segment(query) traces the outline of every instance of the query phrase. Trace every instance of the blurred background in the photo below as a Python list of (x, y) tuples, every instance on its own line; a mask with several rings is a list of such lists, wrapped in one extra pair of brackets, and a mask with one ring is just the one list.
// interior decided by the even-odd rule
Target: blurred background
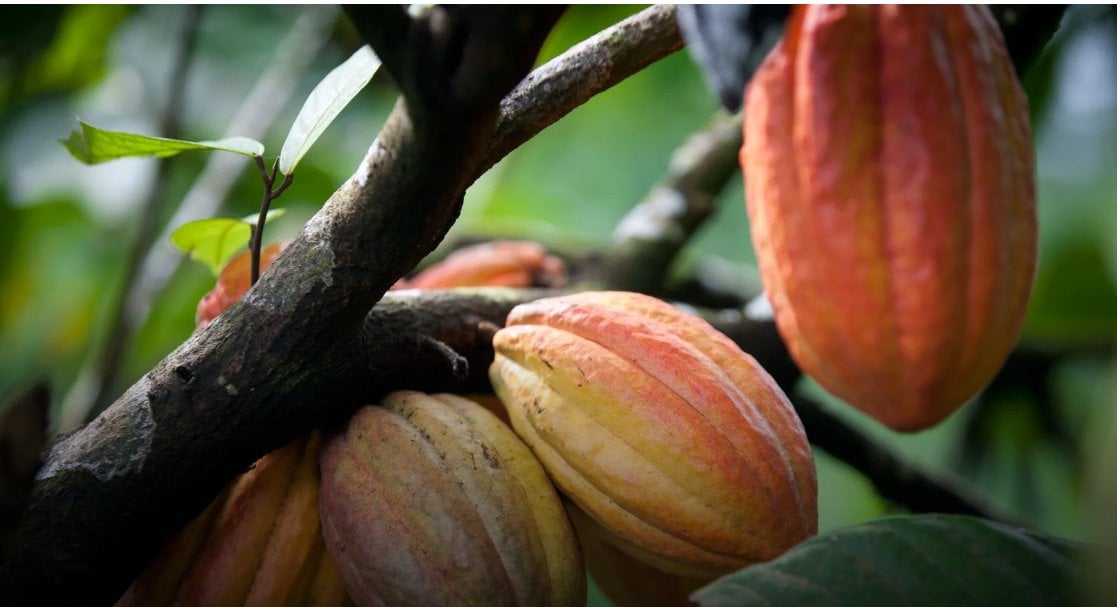
[[(261, 140), (273, 159), (300, 105), (315, 83), (361, 44), (343, 15), (331, 8), (283, 6), (27, 6), (6, 8), (0, 24), (0, 396), (42, 380), (51, 384), (54, 427), (73, 430), (91, 407), (105, 406), (192, 333), (196, 302), (215, 282), (208, 270), (172, 249), (165, 230), (200, 217), (249, 215), (257, 209), (262, 186), (252, 163), (234, 154), (187, 153), (168, 161), (122, 160), (91, 167), (76, 162), (59, 143), (82, 119), (102, 128), (197, 140), (243, 135)], [(1050, 533), (1084, 540), (1097, 539), (1097, 522), (1107, 516), (1098, 480), (1117, 478), (1117, 430), (1114, 346), (1117, 333), (1117, 11), (1112, 7), (1071, 7), (1051, 45), (1022, 78), (1032, 104), (1039, 172), (1040, 260), (1019, 363), (986, 394), (935, 429), (914, 435), (893, 435), (831, 398), (828, 406), (927, 468), (962, 475), (1010, 513)], [(606, 245), (617, 222), (661, 177), (674, 148), (709, 121), (718, 106), (685, 52), (677, 53), (591, 101), (516, 151), (473, 186), (452, 236), (532, 238), (571, 253)], [(301, 162), (292, 188), (276, 203), (288, 213), (268, 228), (266, 241), (289, 238), (355, 169), (394, 102), (394, 89), (380, 73)], [(739, 178), (725, 190), (720, 210), (687, 252), (681, 267), (716, 271), (745, 292), (758, 290)], [(893, 512), (857, 472), (819, 452), (821, 532)], [(543, 52), (545, 60), (635, 11), (639, 7), (578, 6), (566, 13)], [(119, 316), (132, 331), (110, 346), (109, 331)], [(109, 351), (120, 353), (119, 365), (105, 362)]]

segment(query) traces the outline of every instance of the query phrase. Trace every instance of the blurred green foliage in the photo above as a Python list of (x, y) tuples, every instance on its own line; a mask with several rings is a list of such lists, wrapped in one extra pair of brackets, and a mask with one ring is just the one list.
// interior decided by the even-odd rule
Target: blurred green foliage
[[(58, 144), (80, 117), (103, 127), (152, 134), (168, 90), (168, 72), (186, 6), (26, 6), (9, 9), (0, 29), (0, 395), (45, 377), (53, 386), (57, 410), (87, 356), (98, 350), (136, 224), (136, 210), (151, 184), (155, 160), (124, 160), (97, 167), (80, 166)], [(1034, 109), (1042, 253), (1023, 343), (1054, 353), (1052, 399), (1045, 403), (1028, 391), (1006, 391), (969, 407), (935, 429), (912, 436), (889, 433), (840, 402), (828, 401), (838, 413), (933, 470), (953, 470), (972, 480), (1008, 510), (1052, 533), (1090, 539), (1089, 499), (1102, 470), (1096, 464), (1111, 434), (1115, 389), (1112, 355), (1117, 326), (1117, 12), (1111, 7), (1073, 7), (1048, 50), (1023, 78)], [(711, 118), (717, 106), (687, 55), (679, 52), (587, 103), (509, 156), (472, 188), (453, 236), (510, 236), (536, 239), (571, 252), (605, 244), (618, 220), (660, 178), (674, 148)], [(182, 137), (197, 140), (224, 137), (227, 122), (298, 15), (299, 7), (257, 6), (206, 6), (187, 78)], [(270, 229), (268, 240), (291, 236), (358, 164), (394, 102), (394, 91), (379, 74), (303, 160), (293, 186), (278, 202), (289, 212)], [(178, 268), (130, 345), (117, 395), (191, 334), (195, 304), (214, 280), (203, 266), (187, 263)], [(821, 531), (838, 528), (892, 511), (857, 472), (819, 452)], [(689, 259), (718, 259), (734, 273), (755, 276), (739, 179), (723, 193), (721, 209), (688, 251)], [(301, 77), (297, 91), (262, 141), (271, 153), (277, 151), (305, 95), (320, 78), (361, 44), (340, 13), (330, 42)], [(544, 60), (635, 11), (637, 7), (579, 6), (569, 9), (543, 51)], [(205, 158), (192, 154), (175, 160), (159, 213), (165, 222), (197, 175)], [(222, 216), (240, 217), (253, 212), (260, 195), (259, 177), (246, 160), (245, 173), (228, 195)], [(1074, 440), (1074, 451), (1064, 450), (1051, 427), (1053, 421)]]

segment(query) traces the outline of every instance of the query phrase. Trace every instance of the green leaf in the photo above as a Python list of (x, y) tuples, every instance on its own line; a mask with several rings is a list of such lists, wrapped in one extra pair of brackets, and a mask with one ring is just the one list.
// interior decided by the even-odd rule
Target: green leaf
[(210, 218), (190, 222), (182, 225), (171, 234), (172, 244), (209, 268), (216, 277), (225, 264), (232, 255), (244, 249), (251, 236), (251, 225), (243, 220), (228, 218)]
[(294, 122), (283, 145), (279, 158), (279, 172), (288, 176), (314, 143), (345, 107), (369, 82), (382, 63), (368, 45), (362, 47), (343, 63), (334, 69), (322, 79), (309, 95)]
[(166, 157), (190, 150), (216, 150), (232, 152), (252, 157), (261, 156), (265, 150), (263, 144), (245, 137), (235, 137), (214, 141), (204, 141), (196, 142), (147, 136), (131, 133), (102, 130), (79, 120), (80, 128), (72, 132), (68, 138), (60, 141), (74, 157), (87, 164), (95, 164), (125, 157)]
[[(216, 277), (232, 256), (245, 249), (251, 236), (252, 226), (256, 223), (257, 215), (253, 214), (242, 219), (226, 218), (211, 218), (193, 221), (182, 225), (171, 234), (172, 243), (183, 252), (188, 254), (194, 259), (207, 266)], [(265, 219), (265, 223), (284, 214), (284, 209), (269, 210)]]
[(1082, 545), (975, 517), (936, 514), (890, 517), (835, 531), (800, 544), (777, 559), (724, 576), (693, 594), (692, 598), (704, 607), (753, 606), (796, 606), (861, 607), (865, 605), (889, 605), (939, 607), (946, 605), (985, 607), (1075, 604), (1076, 554)]

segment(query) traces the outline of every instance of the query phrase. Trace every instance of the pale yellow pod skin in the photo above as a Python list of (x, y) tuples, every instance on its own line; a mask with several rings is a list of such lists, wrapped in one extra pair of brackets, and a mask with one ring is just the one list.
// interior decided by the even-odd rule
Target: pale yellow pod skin
[(433, 395), (470, 422), (496, 449), (502, 461), (519, 485), (534, 519), (541, 543), (553, 595), (575, 599), (586, 594), (583, 564), (578, 549), (570, 550), (578, 544), (571, 524), (560, 524), (567, 519), (562, 503), (547, 474), (532, 452), (514, 432), (492, 411), (468, 399), (450, 394)]
[[(585, 600), (585, 576), (573, 531), (550, 482), (525, 447), (519, 452), (508, 446), (519, 439), (483, 406), (456, 397), (403, 391), (389, 394), (380, 405), (366, 407), (353, 414), (345, 434), (335, 437), (323, 451), (321, 500), (324, 537), (352, 599), (359, 605), (582, 605)], [(523, 474), (534, 463), (536, 471)]]
[(559, 488), (586, 513), (611, 532), (620, 548), (668, 572), (700, 577), (720, 574), (775, 557), (817, 531), (817, 486), (811, 450), (798, 417), (778, 386), (751, 357), (706, 323), (656, 299), (633, 293), (601, 292), (541, 300), (515, 308), (494, 338), (496, 356), (489, 373), (495, 390), (505, 404), (515, 430), (533, 450)]
[(689, 596), (695, 591), (717, 578), (711, 577), (694, 578), (665, 572), (641, 560), (618, 548), (608, 531), (573, 504), (568, 504), (568, 512), (576, 530), (588, 571), (600, 589), (616, 607), (692, 607)]

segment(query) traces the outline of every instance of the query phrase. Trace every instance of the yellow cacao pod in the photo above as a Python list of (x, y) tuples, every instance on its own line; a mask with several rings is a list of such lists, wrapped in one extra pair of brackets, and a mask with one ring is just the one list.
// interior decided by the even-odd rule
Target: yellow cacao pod
[(585, 574), (575, 536), (554, 488), (528, 448), (494, 415), (470, 400), (446, 394), (428, 395), (416, 392), (398, 392), (388, 395), (380, 406), (363, 407), (350, 420), (345, 434), (335, 437), (323, 451), (321, 496), (323, 528), (328, 550), (335, 558), (349, 594), (358, 605), (469, 605), (566, 606), (583, 605), (586, 599)]
[(608, 531), (574, 505), (568, 503), (567, 510), (576, 531), (588, 572), (602, 592), (612, 603), (614, 607), (690, 607), (689, 595), (715, 579), (690, 577), (665, 572), (642, 561), (617, 548)]
[(1027, 103), (992, 15), (982, 6), (872, 6), (822, 5), (795, 8), (782, 41), (770, 54), (746, 90), (745, 141), (741, 153), (752, 237), (762, 276), (779, 329), (798, 365), (828, 390), (895, 430), (914, 431), (940, 422), (982, 389), (1000, 369), (1019, 335), (1031, 287), (1036, 255), (1034, 164)]
[(261, 458), (251, 470), (238, 477), (203, 513), (182, 530), (128, 589), (117, 606), (150, 607), (180, 605), (261, 606), (350, 605), (334, 563), (325, 551), (319, 520), (318, 500), (320, 435), (316, 430)]
[(810, 448), (796, 413), (772, 378), (749, 356), (710, 325), (662, 301), (636, 293), (592, 292), (540, 300), (513, 308), (505, 327), (494, 335), (495, 360), (490, 369), (491, 382), (507, 408), (515, 430), (533, 450), (559, 488), (586, 513), (609, 531), (620, 549), (665, 571), (697, 577), (717, 575), (777, 556), (817, 530), (816, 477)]

